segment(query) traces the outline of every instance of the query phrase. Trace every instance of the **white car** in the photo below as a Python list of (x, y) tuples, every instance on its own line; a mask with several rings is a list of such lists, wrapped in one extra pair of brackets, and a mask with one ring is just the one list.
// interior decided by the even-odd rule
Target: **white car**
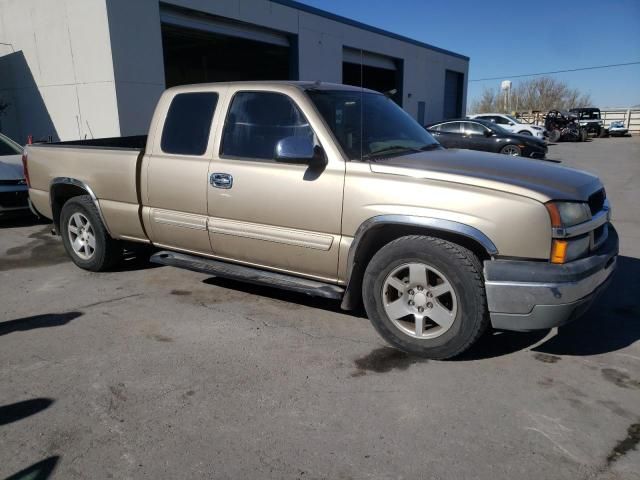
[(0, 218), (5, 214), (21, 211), (25, 211), (29, 208), (28, 199), (28, 188), (25, 179), (22, 162), (22, 156), (23, 150), (21, 146), (6, 136), (0, 133)]
[(530, 135), (544, 140), (545, 132), (544, 127), (524, 123), (512, 116), (499, 113), (484, 113), (482, 114), (470, 115), (469, 118), (481, 119), (493, 122), (505, 129), (513, 133), (524, 135)]

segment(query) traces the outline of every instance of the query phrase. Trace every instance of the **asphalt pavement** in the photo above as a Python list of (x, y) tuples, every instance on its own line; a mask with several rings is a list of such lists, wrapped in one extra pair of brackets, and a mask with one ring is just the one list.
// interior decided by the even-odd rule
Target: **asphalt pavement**
[(50, 225), (23, 218), (0, 221), (0, 477), (37, 472), (58, 479), (298, 478), (303, 479), (640, 479), (640, 256), (640, 137), (603, 139), (550, 146), (549, 158), (601, 175), (613, 206), (613, 218), (621, 239), (619, 269), (611, 286), (582, 320), (556, 330), (525, 334), (493, 332), (460, 359), (445, 362), (416, 359), (386, 346), (363, 315), (341, 312), (337, 303), (210, 277), (169, 267), (154, 267), (142, 259), (131, 259), (118, 271), (98, 274), (80, 270), (67, 259), (59, 239), (50, 235)]

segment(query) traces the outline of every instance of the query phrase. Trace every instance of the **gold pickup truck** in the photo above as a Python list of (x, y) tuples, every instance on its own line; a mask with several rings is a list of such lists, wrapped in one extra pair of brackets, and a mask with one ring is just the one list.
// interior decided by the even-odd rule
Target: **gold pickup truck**
[(462, 150), (446, 150), (394, 102), (378, 92), (340, 85), (308, 82), (240, 82), (185, 86), (169, 89), (160, 98), (147, 136), (28, 145), (23, 159), (32, 205), (45, 217), (52, 219), (70, 257), (81, 268), (101, 272), (117, 263), (126, 242), (148, 243), (161, 250), (151, 256), (153, 262), (338, 300), (344, 309), (354, 309), (362, 302), (374, 327), (389, 343), (409, 353), (440, 359), (456, 356), (471, 346), (488, 327), (521, 331), (552, 328), (575, 318), (585, 311), (614, 271), (619, 244), (603, 186), (597, 177), (543, 161)]

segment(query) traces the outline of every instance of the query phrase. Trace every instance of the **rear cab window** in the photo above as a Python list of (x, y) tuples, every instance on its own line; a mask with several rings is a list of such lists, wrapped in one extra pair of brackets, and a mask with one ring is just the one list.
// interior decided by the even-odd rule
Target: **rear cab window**
[(161, 148), (164, 153), (172, 154), (200, 156), (206, 153), (213, 117), (218, 100), (218, 94), (214, 92), (190, 92), (177, 94), (172, 100), (168, 110), (161, 138)]

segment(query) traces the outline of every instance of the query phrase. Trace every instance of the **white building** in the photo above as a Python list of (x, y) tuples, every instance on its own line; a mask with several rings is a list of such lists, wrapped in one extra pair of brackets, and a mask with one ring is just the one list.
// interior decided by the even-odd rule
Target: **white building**
[(394, 99), (422, 123), (463, 115), (466, 109), (467, 57), (375, 28), (289, 0), (101, 0), (0, 0), (0, 101), (9, 105), (0, 119), (0, 130), (22, 143), (29, 134), (35, 139), (65, 140), (141, 134), (146, 133), (156, 101), (165, 88), (179, 84), (228, 80), (297, 79), (356, 84), (382, 91), (396, 91)]

